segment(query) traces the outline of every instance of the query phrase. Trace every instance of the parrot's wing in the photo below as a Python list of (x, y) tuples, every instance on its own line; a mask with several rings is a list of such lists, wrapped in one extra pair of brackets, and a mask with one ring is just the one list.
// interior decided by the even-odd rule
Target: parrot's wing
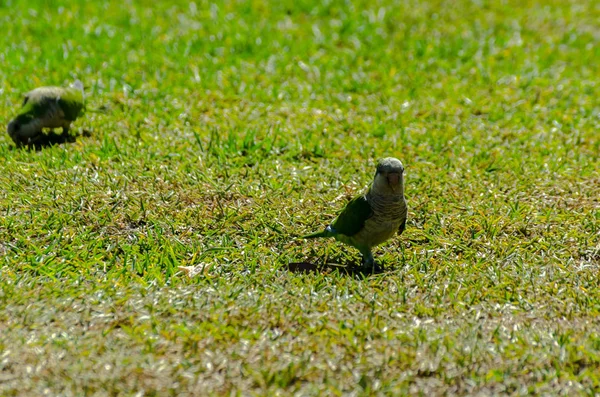
[[(21, 112), (23, 114), (27, 114), (35, 118), (40, 118), (47, 117), (49, 112), (55, 117), (65, 118), (70, 121), (74, 121), (79, 115), (84, 106), (83, 101), (83, 95), (81, 91), (75, 88), (47, 87), (41, 87), (26, 94)], [(59, 113), (55, 114), (58, 109)]]
[(361, 195), (351, 200), (331, 225), (336, 232), (347, 236), (352, 236), (359, 232), (363, 228), (366, 221), (369, 218), (373, 215), (372, 209), (365, 196)]
[(406, 216), (402, 222), (399, 227), (398, 232), (399, 235), (403, 233), (406, 227)]
[(61, 90), (59, 87), (40, 87), (25, 94), (25, 96), (21, 113), (30, 115), (31, 117), (40, 118), (46, 116), (46, 113), (57, 103), (60, 98)]
[(80, 114), (84, 106), (83, 99), (83, 95), (81, 91), (74, 88), (65, 89), (63, 93), (58, 97), (58, 101), (59, 107), (63, 110), (66, 120), (74, 121)]
[[(26, 114), (33, 118), (44, 118), (49, 116), (63, 118), (65, 113), (63, 107), (60, 103), (60, 98), (43, 97), (41, 98), (31, 98), (31, 96), (21, 111), (22, 114)], [(58, 107), (56, 106), (58, 103)]]
[(18, 117), (22, 125), (36, 119), (40, 119), (46, 117), (47, 114), (50, 107), (47, 102), (49, 100), (46, 98), (41, 98), (36, 95), (31, 95), (33, 94), (29, 93), (25, 95), (23, 104)]

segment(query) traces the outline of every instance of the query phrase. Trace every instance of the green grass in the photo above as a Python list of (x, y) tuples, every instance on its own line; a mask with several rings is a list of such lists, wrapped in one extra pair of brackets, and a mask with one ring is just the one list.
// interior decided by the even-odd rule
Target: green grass
[[(389, 1), (196, 1), (5, 1), (0, 3), (0, 119), (6, 124), (16, 113), (23, 93), (39, 85), (66, 85), (77, 77), (86, 84), (88, 108), (109, 108), (106, 113), (88, 113), (72, 127), (92, 133), (76, 142), (33, 151), (15, 150), (6, 132), (0, 140), (0, 395), (130, 395), (241, 394), (245, 395), (440, 394), (600, 394), (600, 173), (600, 5), (594, 1)], [(376, 249), (376, 259), (387, 268), (383, 274), (361, 275), (323, 264), (358, 261), (358, 253), (333, 241), (295, 241), (295, 237), (324, 227), (351, 196), (361, 192), (373, 176), (375, 159), (390, 154), (404, 161), (409, 218), (405, 234)], [(298, 274), (287, 269), (293, 262), (317, 263), (318, 271)], [(185, 276), (179, 266), (197, 266), (194, 277)]]

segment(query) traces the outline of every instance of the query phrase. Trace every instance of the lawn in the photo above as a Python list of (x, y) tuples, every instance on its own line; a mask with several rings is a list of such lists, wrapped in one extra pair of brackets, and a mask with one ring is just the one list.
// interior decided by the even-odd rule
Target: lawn
[[(306, 1), (82, 1), (7, 0), (0, 2), (0, 158), (0, 395), (298, 395), (511, 394), (594, 395), (600, 392), (600, 3), (591, 0), (425, 1), (412, 0)], [(376, 158), (394, 155), (403, 161), (409, 216), (405, 233), (375, 249), (375, 258), (386, 270), (375, 274), (356, 270), (359, 253), (332, 240), (300, 240), (296, 237), (324, 228), (352, 196), (363, 192), (373, 177)], [(19, 109), (24, 92), (41, 85), (67, 85), (75, 79), (83, 80), (89, 111), (72, 126), (83, 135), (75, 142), (35, 150), (15, 149), (4, 127)]]

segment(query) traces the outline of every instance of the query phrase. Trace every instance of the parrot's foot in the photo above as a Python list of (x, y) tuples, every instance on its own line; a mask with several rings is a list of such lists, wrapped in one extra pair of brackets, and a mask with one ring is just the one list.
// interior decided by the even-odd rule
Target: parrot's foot
[(383, 267), (376, 264), (374, 260), (374, 258), (371, 252), (370, 252), (363, 254), (363, 261), (362, 266), (366, 271), (371, 270), (373, 274), (379, 272), (383, 271)]
[(381, 265), (375, 262), (374, 262), (370, 264), (363, 263), (359, 268), (360, 272), (363, 274), (376, 274), (384, 272), (385, 268)]
[(14, 141), (16, 148), (22, 148), (26, 146), (27, 146), (27, 140), (17, 139), (14, 140)]
[(71, 134), (64, 132), (58, 133), (53, 130), (48, 131), (50, 132), (44, 133), (40, 133), (36, 135), (26, 138), (22, 140), (21, 145), (17, 144), (17, 147), (26, 146), (30, 150), (40, 150), (46, 147), (50, 147), (50, 146), (76, 142), (76, 137)]

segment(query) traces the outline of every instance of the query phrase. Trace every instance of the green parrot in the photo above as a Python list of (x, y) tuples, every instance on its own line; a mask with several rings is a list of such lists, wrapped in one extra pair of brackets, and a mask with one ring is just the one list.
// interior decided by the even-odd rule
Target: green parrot
[(373, 182), (366, 193), (351, 200), (333, 222), (322, 231), (301, 237), (304, 238), (333, 237), (339, 241), (352, 246), (359, 250), (363, 257), (363, 266), (374, 266), (374, 260), (371, 249), (390, 239), (397, 231), (399, 235), (405, 230), (407, 214), (407, 207), (404, 194), (403, 164), (397, 158), (389, 157), (379, 160)]
[(25, 96), (20, 113), (8, 124), (7, 132), (18, 148), (24, 145), (30, 145), (43, 136), (43, 129), (62, 128), (63, 137), (67, 135), (71, 124), (84, 112), (83, 84), (77, 79), (69, 88), (57, 87), (41, 87), (28, 92)]

